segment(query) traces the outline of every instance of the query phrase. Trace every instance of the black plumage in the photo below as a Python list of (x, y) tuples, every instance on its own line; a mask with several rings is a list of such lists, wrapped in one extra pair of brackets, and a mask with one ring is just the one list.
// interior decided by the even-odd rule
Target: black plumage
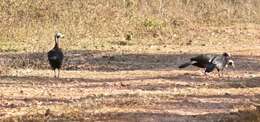
[[(64, 56), (64, 55), (61, 48), (60, 47), (60, 39), (64, 36), (60, 33), (56, 33), (55, 36), (55, 45), (53, 49), (48, 52), (48, 60), (51, 67), (54, 72), (54, 77), (60, 77), (59, 76), (61, 67), (63, 62)], [(58, 75), (56, 76), (56, 70), (58, 70)]]
[(228, 62), (233, 60), (230, 60), (230, 55), (228, 53), (224, 53), (221, 55), (216, 55), (204, 54), (194, 57), (190, 59), (190, 62), (185, 63), (179, 66), (179, 68), (183, 68), (187, 67), (191, 65), (196, 66), (200, 68), (204, 68), (205, 70), (204, 74), (211, 72), (215, 69), (219, 70), (218, 71), (218, 72), (223, 71), (225, 67), (230, 63)]
[(189, 62), (187, 62), (179, 66), (179, 68), (185, 68), (191, 65), (201, 68), (205, 68), (208, 63), (209, 63), (212, 58), (214, 58), (214, 55), (206, 54), (201, 54), (203, 55), (199, 55), (195, 57), (192, 57)]
[(218, 56), (216, 57), (208, 64), (207, 65), (205, 69), (205, 73), (208, 73), (214, 71), (214, 69), (217, 69), (218, 73), (219, 77), (220, 76), (220, 72), (221, 72), (223, 76), (223, 70), (230, 65), (234, 68), (235, 67), (234, 62), (233, 60), (229, 59), (229, 56)]

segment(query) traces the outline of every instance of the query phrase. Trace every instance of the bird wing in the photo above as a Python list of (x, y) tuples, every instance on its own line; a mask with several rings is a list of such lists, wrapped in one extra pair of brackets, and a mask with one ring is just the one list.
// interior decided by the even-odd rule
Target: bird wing
[(205, 72), (211, 72), (216, 68), (216, 64), (214, 63), (217, 57), (215, 55), (214, 57), (210, 57), (209, 61), (206, 65), (205, 70)]
[(224, 69), (227, 63), (227, 59), (224, 57), (222, 56), (218, 56), (214, 59), (213, 64), (214, 64), (217, 66), (215, 67), (221, 70)]
[(52, 49), (52, 51), (51, 49), (48, 53), (48, 59), (51, 60), (57, 60), (61, 59), (62, 61), (63, 57), (63, 53), (60, 51)]
[(208, 63), (206, 66), (205, 72), (212, 72), (216, 67), (216, 65), (212, 63)]
[(51, 60), (57, 60), (58, 58), (58, 56), (54, 55), (53, 55), (48, 58)]
[(202, 55), (201, 55), (191, 58), (191, 61), (195, 61), (200, 64), (205, 65), (209, 63), (210, 61), (214, 56), (209, 54), (204, 54)]

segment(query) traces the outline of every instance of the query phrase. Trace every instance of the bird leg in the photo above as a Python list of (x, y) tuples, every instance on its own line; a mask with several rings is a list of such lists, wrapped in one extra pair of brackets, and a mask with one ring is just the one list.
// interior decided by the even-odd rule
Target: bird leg
[(206, 79), (209, 79), (209, 74), (208, 76), (207, 72), (204, 72), (204, 77), (205, 75)]
[(201, 75), (207, 75), (205, 71), (206, 69), (205, 67), (204, 70), (199, 70), (201, 71)]
[(204, 72), (204, 75), (207, 76), (207, 72)]
[(221, 77), (221, 74), (219, 69), (217, 69), (218, 73), (218, 76)]
[(56, 78), (56, 70), (54, 68), (53, 72), (54, 70), (54, 78)]
[(211, 79), (209, 78), (211, 77), (207, 74), (206, 69), (207, 68), (204, 68), (204, 72), (203, 73), (207, 80)]
[(58, 79), (60, 74), (60, 69), (58, 69)]
[(222, 77), (224, 77), (224, 69), (222, 72)]

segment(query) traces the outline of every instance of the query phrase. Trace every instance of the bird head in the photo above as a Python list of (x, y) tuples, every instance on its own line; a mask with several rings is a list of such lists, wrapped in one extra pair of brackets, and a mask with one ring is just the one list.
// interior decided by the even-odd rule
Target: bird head
[(62, 33), (58, 32), (55, 34), (55, 38), (57, 39), (65, 37), (64, 36)]
[(58, 48), (60, 47), (60, 39), (64, 37), (64, 35), (62, 33), (58, 32), (55, 34), (55, 47)]
[(235, 68), (235, 66), (234, 61), (230, 59), (231, 60), (228, 60), (226, 67), (231, 66), (233, 67), (231, 68)]
[(224, 52), (223, 55), (225, 57), (231, 57), (231, 54), (230, 53)]

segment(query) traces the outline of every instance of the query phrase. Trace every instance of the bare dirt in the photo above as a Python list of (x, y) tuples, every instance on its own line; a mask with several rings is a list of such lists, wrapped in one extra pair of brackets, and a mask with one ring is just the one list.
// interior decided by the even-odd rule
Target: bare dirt
[[(6, 65), (11, 67), (0, 76), (0, 120), (7, 121), (113, 121), (140, 121), (145, 122), (156, 121), (176, 121), (180, 122), (193, 121), (228, 121), (249, 121), (260, 121), (259, 114), (260, 95), (259, 50), (258, 44), (250, 47), (229, 47), (233, 54), (233, 58), (236, 63), (236, 69), (227, 69), (224, 76), (220, 78), (216, 72), (212, 73), (206, 78), (199, 69), (192, 67), (183, 70), (179, 70), (177, 66), (192, 56), (199, 54), (185, 52), (186, 48), (182, 47), (183, 53), (178, 52), (167, 54), (150, 54), (140, 54), (136, 53), (122, 54), (98, 51), (67, 51), (64, 65), (60, 79), (53, 78), (53, 72), (48, 69), (48, 64), (44, 53), (20, 54), (3, 54), (2, 56)], [(19, 63), (17, 57), (24, 58)], [(206, 50), (206, 47), (202, 47), (201, 50)], [(196, 47), (191, 47), (195, 50)]]
[[(0, 121), (12, 122), (21, 121), (30, 121), (34, 122), (41, 121), (78, 121), (153, 122), (175, 122), (256, 122), (260, 121), (260, 36), (260, 28), (259, 23), (260, 17), (259, 0), (139, 0), (43, 0), (39, 1), (31, 0), (3, 0), (0, 5)], [(204, 76), (199, 68), (191, 67), (181, 70), (176, 67), (193, 56), (204, 53), (220, 54), (224, 52), (230, 52), (236, 65), (236, 69), (227, 69), (224, 76), (220, 78), (215, 71), (208, 76)], [(60, 79), (53, 78), (53, 73), (49, 67), (46, 54), (53, 46), (53, 34), (58, 31), (64, 33), (65, 37), (61, 42), (61, 46), (64, 50), (65, 57)]]

